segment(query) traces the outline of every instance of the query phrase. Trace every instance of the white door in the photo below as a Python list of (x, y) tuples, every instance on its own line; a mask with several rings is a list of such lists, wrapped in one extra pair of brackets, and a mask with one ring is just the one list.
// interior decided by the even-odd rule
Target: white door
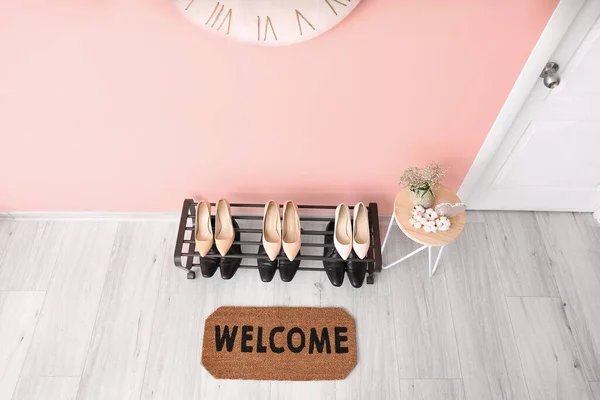
[[(540, 77), (529, 96), (479, 179), (464, 201), (472, 209), (579, 211), (593, 212), (600, 209), (600, 18), (600, 1), (593, 0), (585, 2), (563, 37), (550, 60), (559, 64), (560, 83), (553, 89), (547, 88)], [(544, 68), (543, 63), (539, 68), (539, 73)]]

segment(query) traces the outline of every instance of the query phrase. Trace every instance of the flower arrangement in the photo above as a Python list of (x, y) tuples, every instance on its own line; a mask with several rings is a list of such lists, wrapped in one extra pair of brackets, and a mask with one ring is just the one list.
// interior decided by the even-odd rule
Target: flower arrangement
[(433, 206), (434, 196), (433, 188), (445, 177), (445, 170), (436, 163), (434, 162), (429, 162), (423, 168), (415, 167), (410, 167), (403, 171), (398, 181), (399, 185), (410, 190), (413, 196), (413, 201), (416, 205), (420, 205), (426, 208)]
[(412, 217), (409, 221), (411, 225), (418, 229), (422, 229), (426, 232), (430, 233), (443, 232), (450, 230), (451, 226), (451, 222), (449, 218), (439, 214), (434, 210), (430, 208), (425, 209), (423, 206), (415, 206), (412, 211)]
[(444, 178), (445, 172), (436, 162), (431, 162), (426, 164), (424, 168), (412, 167), (407, 168), (401, 175), (398, 182), (400, 186), (407, 188), (413, 192), (431, 192), (433, 195), (432, 188)]

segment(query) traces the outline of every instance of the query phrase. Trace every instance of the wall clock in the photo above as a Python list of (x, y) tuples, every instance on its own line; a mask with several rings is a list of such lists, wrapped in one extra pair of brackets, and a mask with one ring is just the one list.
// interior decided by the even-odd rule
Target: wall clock
[(261, 45), (286, 45), (314, 38), (330, 29), (351, 13), (361, 0), (224, 0), (220, 1), (208, 0), (174, 0), (177, 8), (189, 19), (196, 24), (209, 31), (219, 35), (249, 43)]

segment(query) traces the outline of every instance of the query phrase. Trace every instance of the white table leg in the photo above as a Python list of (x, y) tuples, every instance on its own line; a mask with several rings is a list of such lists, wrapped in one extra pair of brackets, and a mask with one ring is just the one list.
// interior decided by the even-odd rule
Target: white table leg
[[(420, 252), (426, 248), (428, 249), (428, 257), (429, 277), (432, 277), (437, 269), (441, 256), (444, 246), (441, 246), (434, 264), (433, 262), (431, 246), (424, 245), (416, 250), (403, 257), (396, 261), (388, 265), (381, 267), (384, 269), (388, 269), (402, 262)], [(392, 215), (387, 230), (381, 249), (382, 255), (388, 240), (392, 227), (394, 223), (394, 215)]]
[(418, 249), (412, 252), (398, 260), (388, 265), (383, 267), (383, 269), (388, 269), (395, 265), (396, 265), (409, 258), (423, 250), (429, 246), (423, 246)]
[(431, 246), (427, 246), (428, 248), (428, 263), (429, 273), (429, 277), (432, 277), (432, 253)]
[(382, 254), (383, 252), (385, 247), (391, 230), (394, 220), (394, 215), (392, 214), (387, 231), (386, 235), (383, 242), (381, 249)]
[(431, 263), (432, 260), (431, 255), (431, 246), (429, 249), (429, 276), (432, 277), (435, 273), (437, 269), (439, 263), (444, 247), (445, 246), (441, 246), (434, 265), (432, 270)]

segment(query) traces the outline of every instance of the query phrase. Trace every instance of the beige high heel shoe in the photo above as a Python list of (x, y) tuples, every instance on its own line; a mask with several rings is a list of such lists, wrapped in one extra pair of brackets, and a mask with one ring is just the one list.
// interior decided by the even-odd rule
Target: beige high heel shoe
[(221, 199), (217, 202), (216, 209), (215, 234), (215, 240), (217, 249), (222, 256), (225, 256), (233, 244), (235, 233), (232, 221), (231, 210), (229, 202), (225, 199)]
[(353, 248), (358, 258), (363, 259), (368, 254), (370, 243), (368, 212), (365, 206), (361, 201), (353, 208)]
[(350, 212), (347, 206), (343, 203), (336, 208), (335, 217), (334, 240), (334, 245), (339, 255), (345, 260), (349, 257), (352, 249), (352, 232)]
[(281, 221), (279, 211), (279, 206), (276, 202), (271, 200), (265, 206), (263, 221), (263, 235), (262, 240), (263, 246), (270, 260), (275, 261), (281, 249)]
[(283, 213), (282, 234), (283, 250), (290, 261), (293, 261), (299, 252), (301, 245), (301, 232), (300, 221), (297, 206), (292, 201), (288, 201), (284, 204)]
[(211, 206), (209, 202), (203, 200), (197, 202), (195, 224), (195, 236), (196, 248), (202, 257), (207, 255), (214, 242), (213, 237), (213, 233), (211, 223)]

